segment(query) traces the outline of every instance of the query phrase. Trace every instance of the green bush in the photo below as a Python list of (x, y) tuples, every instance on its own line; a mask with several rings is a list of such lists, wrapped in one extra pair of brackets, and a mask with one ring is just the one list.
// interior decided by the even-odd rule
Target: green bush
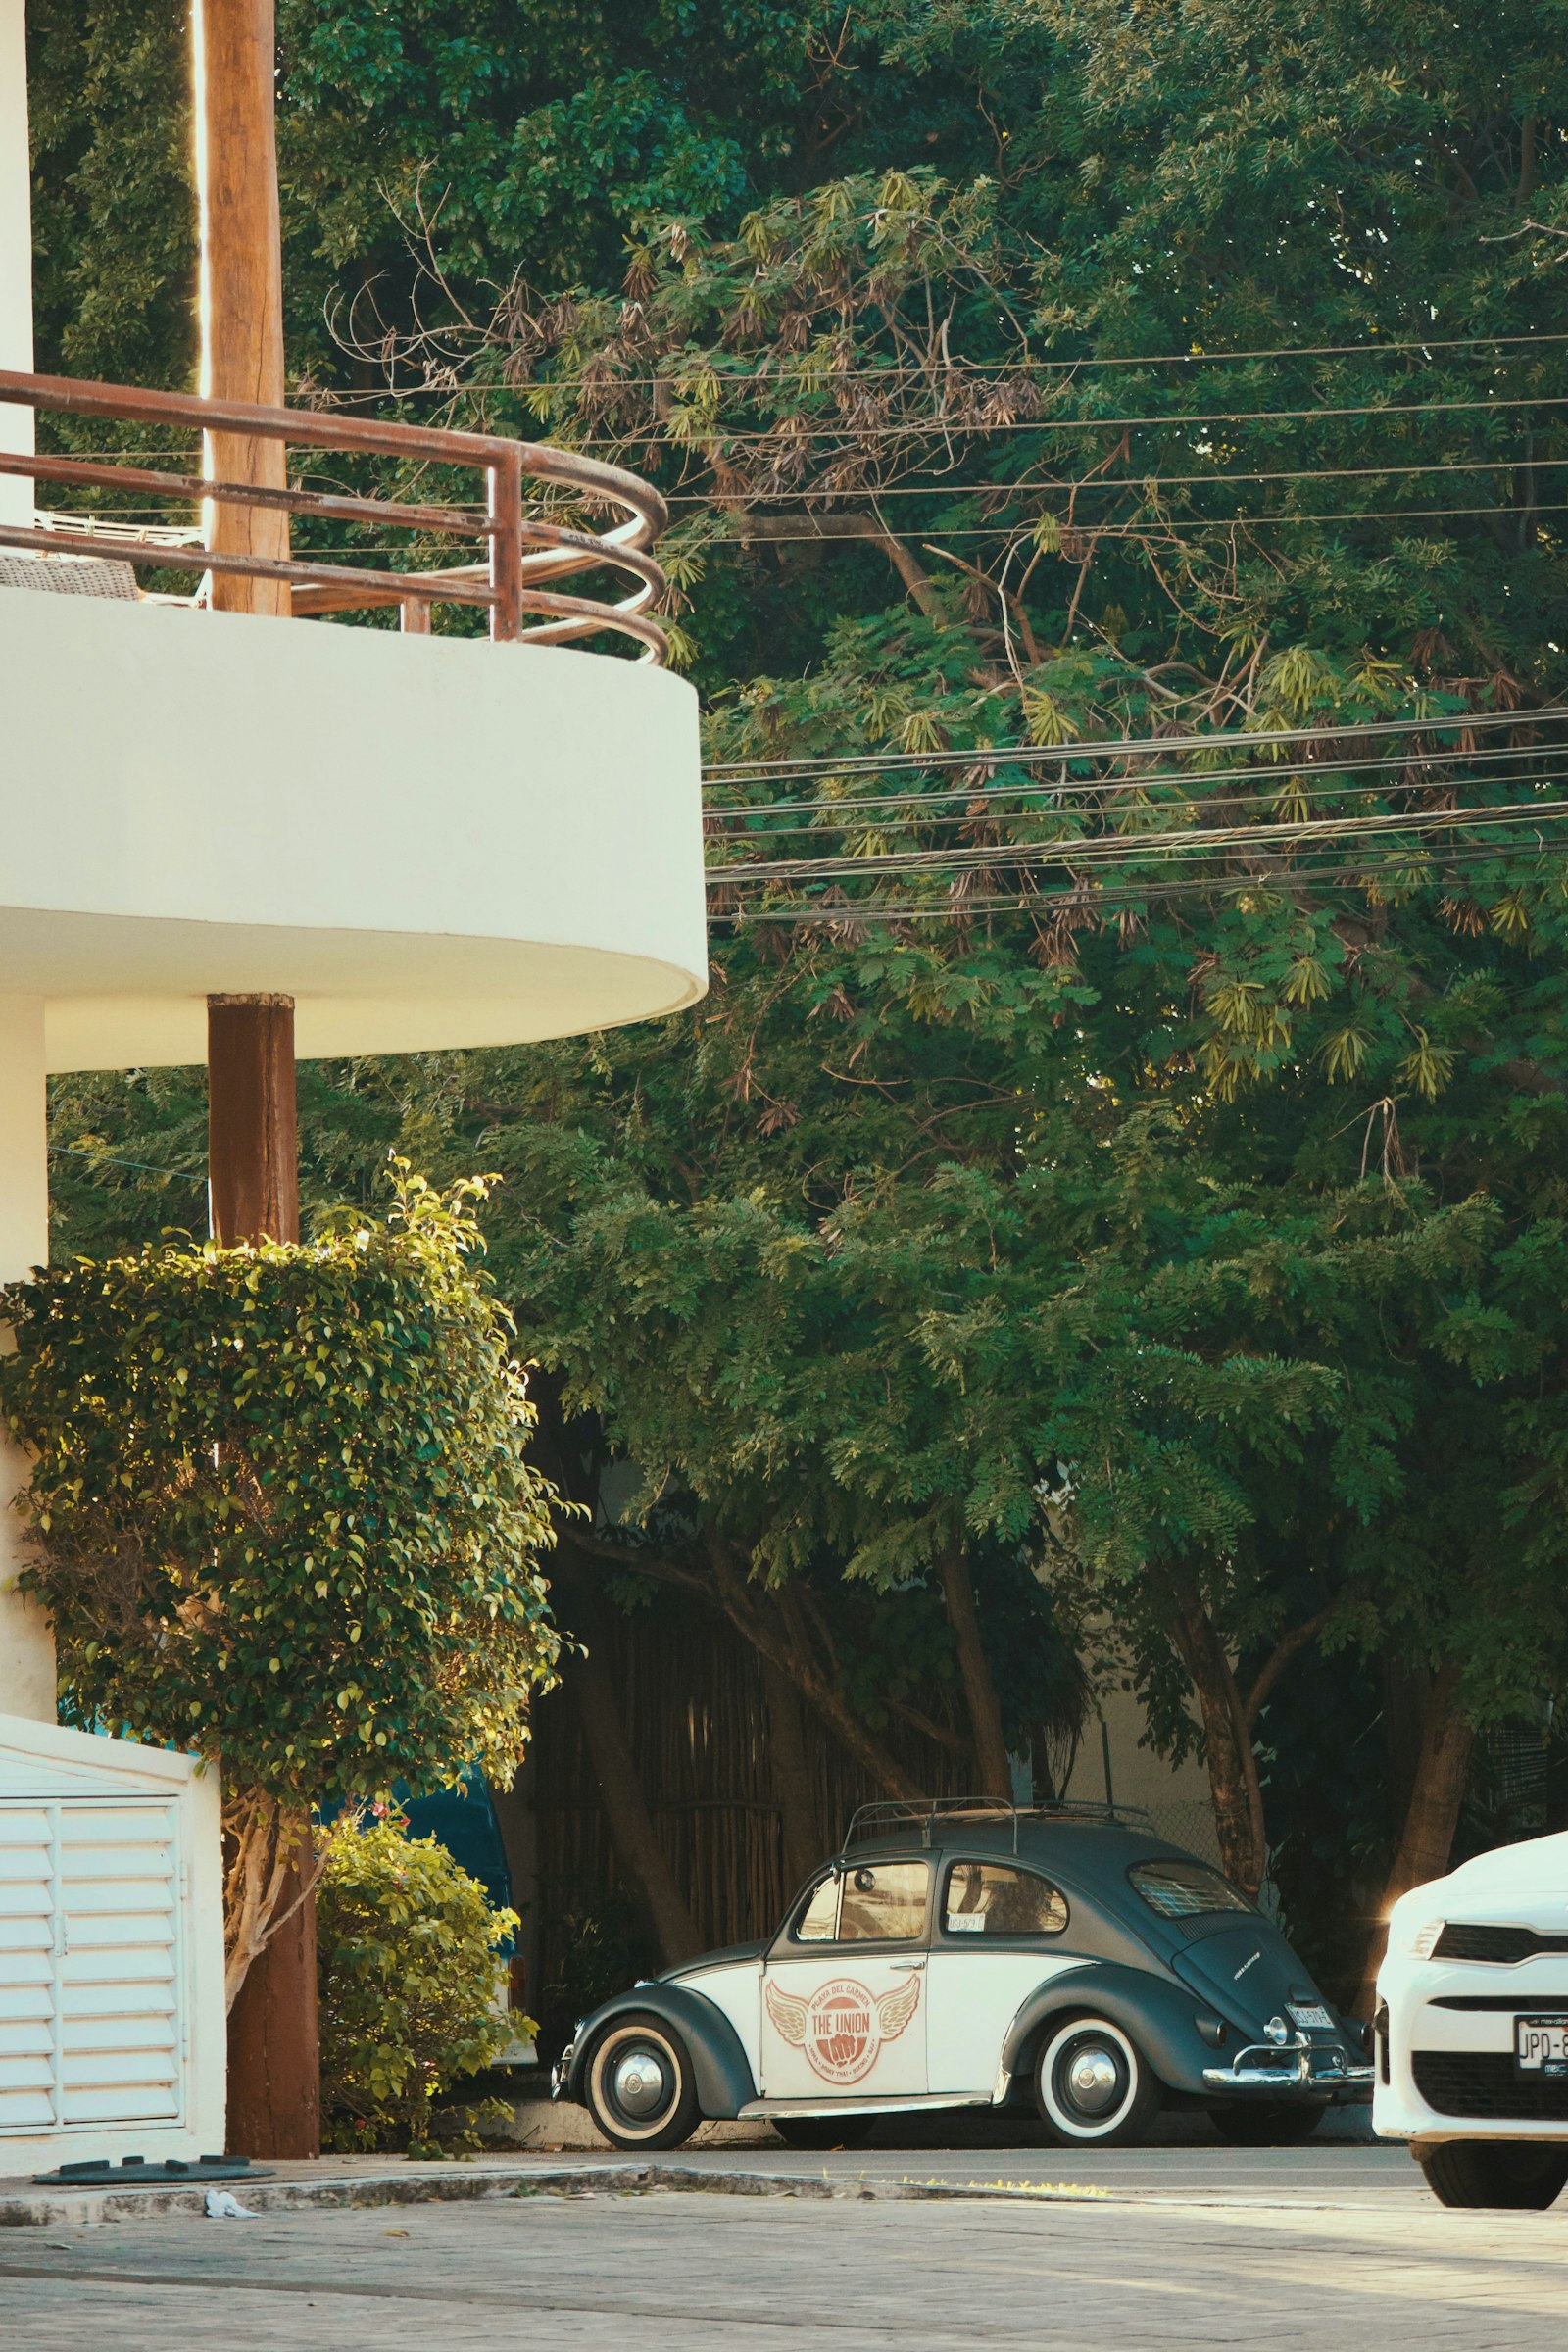
[(496, 1949), (517, 1925), (515, 1913), (489, 1908), (483, 1889), (435, 1839), (407, 1839), (395, 1819), (341, 1823), (331, 1830), (318, 1898), (323, 2141), (336, 2150), (406, 2148), (412, 2153), (431, 2153), (438, 2141), (471, 2143), (480, 2107), (435, 2114), (435, 2103), (453, 2082), (493, 2065), (519, 2021), (500, 2015), (494, 2002), (502, 1965)]

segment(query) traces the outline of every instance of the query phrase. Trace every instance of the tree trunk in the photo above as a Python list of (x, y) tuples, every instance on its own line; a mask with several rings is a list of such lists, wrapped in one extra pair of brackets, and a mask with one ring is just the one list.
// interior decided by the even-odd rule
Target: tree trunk
[(1432, 1677), (1422, 1710), (1414, 1778), (1398, 1845), (1385, 1889), (1381, 1918), (1373, 1930), (1356, 2007), (1357, 2015), (1370, 2016), (1387, 1937), (1386, 1919), (1394, 1903), (1408, 1890), (1447, 1872), (1475, 1740), (1474, 1729), (1455, 1704), (1460, 1668), (1450, 1663)]
[(320, 2104), (316, 1909), (314, 1888), (301, 1895), (301, 1862), (290, 1863), (280, 1908), (289, 1914), (250, 1966), (228, 2015), (227, 2147), (231, 2152), (274, 2158), (314, 2158), (320, 2154)]
[(1242, 1700), (1221, 1638), (1195, 1593), (1184, 1593), (1174, 1599), (1170, 1622), (1172, 1639), (1197, 1691), (1203, 1727), (1205, 1754), (1219, 1844), (1226, 1876), (1254, 1900), (1261, 1886), (1267, 1852), (1260, 1786), (1251, 1741), (1247, 1731)]
[(573, 1694), (601, 1794), (616, 1861), (628, 1888), (650, 1923), (665, 1966), (693, 1956), (701, 1947), (689, 1909), (662, 1846), (650, 1814), (606, 1662), (608, 1646), (599, 1610), (574, 1594), (571, 1614), (586, 1639), (586, 1651), (571, 1663), (564, 1679)]
[(968, 1563), (960, 1546), (955, 1543), (943, 1550), (939, 1563), (944, 1602), (954, 1635), (969, 1715), (978, 1785), (976, 1793), (1009, 1804), (1012, 1798), (1012, 1776), (995, 1685), (983, 1646)]
[(772, 1788), (779, 1806), (783, 1898), (787, 1901), (821, 1860), (822, 1838), (817, 1819), (812, 1779), (798, 1691), (791, 1678), (769, 1660), (761, 1661), (766, 1698)]

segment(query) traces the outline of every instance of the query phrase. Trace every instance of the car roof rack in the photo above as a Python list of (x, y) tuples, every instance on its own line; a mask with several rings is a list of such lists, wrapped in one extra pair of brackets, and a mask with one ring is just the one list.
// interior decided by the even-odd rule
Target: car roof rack
[(1075, 1821), (1130, 1826), (1153, 1832), (1152, 1817), (1141, 1808), (1106, 1802), (1062, 1799), (1039, 1804), (1020, 1805), (984, 1796), (877, 1801), (858, 1807), (851, 1818), (840, 1852), (846, 1855), (853, 1844), (896, 1835), (902, 1830), (918, 1825), (923, 1846), (930, 1847), (936, 1828), (968, 1820), (1012, 1823), (1012, 1851), (1017, 1852), (1020, 1821)]

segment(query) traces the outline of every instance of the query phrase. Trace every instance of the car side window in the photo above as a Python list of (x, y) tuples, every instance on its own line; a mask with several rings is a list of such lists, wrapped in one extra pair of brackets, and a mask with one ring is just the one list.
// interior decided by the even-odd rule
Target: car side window
[(816, 1886), (799, 1917), (794, 1930), (794, 1938), (800, 1942), (832, 1941), (836, 1938), (839, 1901), (842, 1880), (838, 1874), (830, 1873)]
[(945, 1884), (942, 1922), (946, 1934), (983, 1936), (990, 1938), (1059, 1934), (1067, 1926), (1068, 1905), (1058, 1889), (1038, 1874), (1015, 1866), (960, 1860), (950, 1866)]
[(903, 1861), (857, 1867), (845, 1872), (838, 1929), (839, 1942), (869, 1940), (912, 1940), (923, 1934), (931, 1876), (930, 1864), (917, 1861)]

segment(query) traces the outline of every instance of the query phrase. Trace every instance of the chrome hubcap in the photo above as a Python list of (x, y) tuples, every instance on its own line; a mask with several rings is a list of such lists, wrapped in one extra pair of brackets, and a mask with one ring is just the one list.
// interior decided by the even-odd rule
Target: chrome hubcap
[(631, 2049), (616, 2061), (612, 2076), (612, 2089), (616, 2104), (624, 2114), (636, 2121), (644, 2121), (658, 2113), (667, 2098), (667, 2080), (663, 2062), (660, 2054), (651, 2048), (644, 2046)]
[(1120, 2071), (1112, 2057), (1103, 2046), (1091, 2045), (1072, 2056), (1066, 2070), (1066, 2087), (1073, 2104), (1083, 2112), (1094, 2115), (1102, 2114), (1115, 2103), (1120, 2089)]

